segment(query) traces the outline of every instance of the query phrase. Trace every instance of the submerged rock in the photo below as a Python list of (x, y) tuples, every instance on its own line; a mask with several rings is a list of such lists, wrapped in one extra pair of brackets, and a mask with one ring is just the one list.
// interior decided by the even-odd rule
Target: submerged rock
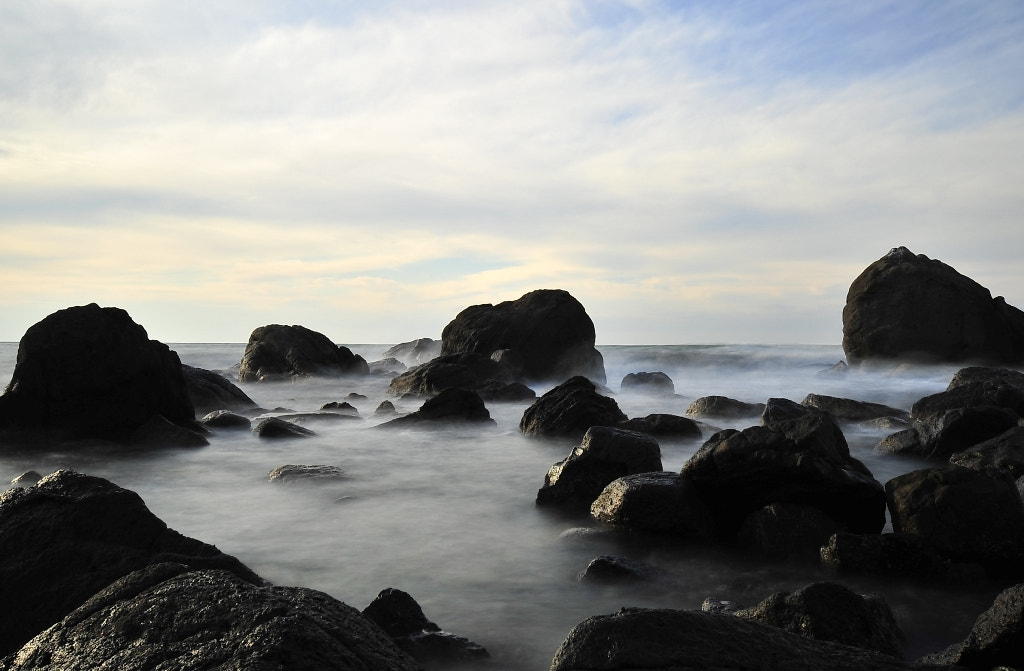
[(200, 423), (207, 427), (214, 428), (228, 429), (251, 430), (251, 420), (248, 418), (227, 410), (217, 410), (208, 414), (201, 419)]
[(591, 426), (614, 426), (626, 420), (626, 416), (619, 408), (615, 400), (599, 394), (593, 382), (583, 376), (576, 376), (555, 387), (540, 397), (524, 412), (519, 425), (520, 432), (530, 436), (583, 436)]
[(285, 483), (297, 481), (334, 481), (348, 478), (347, 474), (339, 467), (331, 465), (303, 465), (287, 464), (275, 468), (268, 472), (267, 479), (272, 482), (278, 482)]
[(253, 434), (260, 438), (269, 439), (299, 438), (303, 438), (316, 435), (313, 431), (292, 422), (287, 421), (278, 417), (266, 417), (255, 422), (251, 430)]
[(370, 372), (365, 360), (344, 346), (337, 345), (323, 334), (298, 325), (291, 326), (272, 324), (255, 329), (250, 336), (239, 369), (239, 380), (243, 382), (255, 382), (316, 376), (333, 377), (348, 375), (365, 376)]
[(610, 555), (602, 555), (591, 560), (587, 566), (577, 577), (579, 582), (606, 584), (614, 584), (657, 581), (666, 577), (664, 572), (642, 561), (627, 557)]

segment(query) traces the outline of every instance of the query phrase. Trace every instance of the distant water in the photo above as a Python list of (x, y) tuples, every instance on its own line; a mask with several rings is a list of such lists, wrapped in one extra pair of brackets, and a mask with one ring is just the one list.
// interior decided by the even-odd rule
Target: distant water
[[(527, 403), (488, 405), (497, 427), (481, 429), (373, 431), (375, 407), (385, 399), (389, 377), (240, 385), (261, 407), (311, 411), (356, 391), (368, 400), (354, 403), (363, 419), (308, 423), (317, 436), (299, 441), (263, 442), (246, 433), (218, 433), (209, 447), (112, 456), (52, 452), (34, 456), (0, 457), (0, 480), (6, 482), (29, 468), (45, 474), (62, 467), (100, 476), (139, 493), (152, 511), (179, 532), (219, 546), (274, 583), (318, 588), (361, 610), (386, 586), (408, 591), (439, 626), (485, 645), (493, 657), (466, 669), (545, 670), (568, 629), (589, 616), (614, 612), (624, 606), (698, 608), (708, 595), (750, 606), (776, 591), (789, 591), (829, 577), (815, 567), (776, 563), (676, 542), (627, 535), (614, 537), (574, 533), (572, 529), (592, 526), (587, 518), (570, 518), (534, 507), (534, 498), (550, 465), (566, 456), (572, 443), (527, 439), (516, 428)], [(659, 413), (683, 414), (693, 399), (714, 393), (754, 403), (778, 396), (799, 401), (810, 393), (847, 397), (908, 409), (919, 397), (944, 390), (955, 368), (920, 368), (893, 373), (822, 374), (844, 356), (838, 346), (689, 345), (683, 346), (602, 346), (610, 390), (628, 417)], [(907, 653), (912, 658), (963, 638), (978, 614), (990, 604), (996, 590), (959, 592), (845, 578), (841, 581), (862, 593), (879, 592), (888, 600), (908, 636)], [(670, 576), (669, 585), (609, 587), (578, 583), (576, 575), (601, 554), (624, 554), (658, 566)], [(871, 429), (845, 429), (852, 450), (882, 482), (924, 464), (912, 460), (876, 457), (871, 449), (886, 433)], [(233, 376), (244, 350), (244, 344), (174, 344), (184, 363)], [(328, 484), (271, 485), (265, 477), (273, 467), (288, 464), (331, 464), (346, 470), (349, 479)], [(619, 383), (628, 372), (666, 372), (674, 381), (676, 396), (660, 397), (621, 392)], [(702, 441), (661, 442), (665, 470), (678, 471)], [(0, 385), (6, 385), (14, 368), (17, 343), (0, 343)], [(369, 361), (378, 360), (388, 345), (349, 345)], [(417, 406), (390, 398), (403, 413)]]

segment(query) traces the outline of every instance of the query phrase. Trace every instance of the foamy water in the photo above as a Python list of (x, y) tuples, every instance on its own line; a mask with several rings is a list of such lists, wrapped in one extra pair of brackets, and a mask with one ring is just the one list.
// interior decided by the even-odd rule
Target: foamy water
[[(354, 403), (363, 419), (308, 422), (316, 437), (286, 441), (262, 441), (247, 433), (218, 432), (206, 448), (111, 455), (56, 453), (0, 458), (0, 478), (5, 482), (30, 468), (45, 474), (62, 467), (100, 476), (139, 493), (152, 511), (179, 532), (219, 546), (274, 583), (318, 588), (361, 610), (386, 586), (412, 593), (432, 621), (487, 647), (492, 658), (461, 669), (545, 669), (568, 630), (584, 618), (630, 606), (697, 608), (708, 595), (752, 605), (773, 592), (796, 589), (827, 576), (814, 567), (774, 563), (666, 539), (573, 533), (569, 530), (592, 525), (587, 518), (569, 518), (534, 506), (534, 498), (550, 465), (566, 456), (573, 443), (525, 438), (516, 427), (528, 403), (487, 405), (497, 425), (438, 431), (419, 429), (376, 431), (373, 410), (386, 397), (388, 377), (353, 380), (309, 380), (291, 383), (238, 385), (262, 407), (310, 411), (357, 391), (368, 398)], [(603, 346), (610, 391), (630, 418), (657, 412), (682, 414), (694, 398), (715, 393), (754, 403), (778, 396), (800, 401), (809, 393), (848, 397), (908, 409), (917, 398), (945, 389), (955, 368), (930, 368), (891, 374), (821, 375), (821, 371), (844, 358), (840, 347), (754, 346)], [(884, 594), (907, 634), (910, 657), (932, 651), (963, 637), (977, 615), (990, 604), (995, 590), (960, 593), (842, 578), (853, 589)], [(652, 586), (596, 586), (575, 580), (590, 560), (601, 554), (625, 554), (665, 570), (670, 579)], [(871, 429), (845, 429), (852, 453), (866, 463), (880, 482), (923, 465), (920, 461), (873, 456), (871, 449), (886, 433)], [(241, 360), (243, 344), (172, 344), (184, 363), (226, 373)], [(288, 464), (332, 464), (345, 470), (348, 479), (328, 483), (271, 484), (266, 477), (271, 468)], [(618, 385), (627, 372), (665, 371), (674, 381), (676, 396), (663, 397), (621, 392)], [(702, 441), (661, 441), (664, 469), (678, 471)], [(0, 344), (0, 383), (11, 379), (17, 344)], [(387, 345), (351, 345), (369, 361), (380, 358)], [(405, 413), (417, 405), (390, 399)], [(752, 420), (732, 424), (739, 429), (757, 422)]]

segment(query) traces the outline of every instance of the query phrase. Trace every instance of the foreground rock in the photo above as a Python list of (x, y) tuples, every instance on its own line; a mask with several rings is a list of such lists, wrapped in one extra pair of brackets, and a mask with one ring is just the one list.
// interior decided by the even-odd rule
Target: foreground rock
[(954, 664), (978, 671), (1000, 668), (1017, 669), (1024, 668), (1024, 584), (1019, 584), (1008, 588), (998, 595), (991, 607), (979, 616), (967, 638), (943, 651), (924, 657), (920, 661), (933, 664)]
[(194, 571), (176, 562), (148, 566), (114, 582), (73, 611), (58, 624), (37, 636), (6, 662), (4, 668), (14, 671), (93, 668), (142, 670), (157, 669), (204, 670), (221, 669), (283, 669), (309, 671), (415, 671), (420, 667), (382, 632), (355, 609), (323, 593), (310, 589), (252, 584), (225, 570)]
[(722, 396), (706, 396), (697, 399), (690, 404), (685, 413), (688, 416), (704, 418), (725, 419), (736, 419), (761, 416), (765, 408), (765, 403), (749, 403)]
[(0, 437), (8, 444), (49, 444), (71, 441), (99, 440), (126, 443), (138, 436), (141, 429), (158, 417), (187, 431), (196, 430), (195, 414), (178, 355), (163, 344), (149, 339), (145, 329), (134, 322), (125, 310), (88, 305), (59, 310), (28, 329), (19, 344), (16, 366), (7, 390), (0, 398)]
[(269, 381), (316, 376), (333, 377), (349, 375), (364, 376), (369, 373), (368, 363), (361, 357), (354, 354), (346, 347), (337, 345), (324, 335), (301, 326), (272, 324), (255, 329), (251, 334), (241, 361), (238, 379), (243, 382)]
[(714, 527), (712, 515), (700, 499), (691, 482), (683, 476), (669, 472), (643, 473), (622, 477), (609, 484), (591, 506), (591, 516), (602, 522), (636, 531), (655, 533), (681, 537), (710, 535)]
[(536, 400), (523, 414), (519, 426), (520, 432), (532, 436), (559, 436), (582, 437), (591, 426), (614, 426), (628, 419), (619, 408), (615, 400), (599, 394), (593, 382), (583, 376), (576, 376), (555, 387)]
[(827, 412), (839, 421), (852, 422), (860, 422), (885, 418), (892, 418), (906, 420), (910, 414), (906, 411), (881, 404), (816, 394), (810, 394), (801, 402), (804, 406)]
[(843, 312), (843, 348), (851, 365), (873, 360), (894, 360), (932, 362), (986, 362), (1013, 364), (1024, 362), (1024, 313), (1006, 303), (1002, 297), (993, 298), (989, 290), (945, 264), (921, 254), (916, 255), (904, 247), (898, 247), (867, 267), (851, 284)]
[(619, 424), (618, 428), (634, 431), (669, 440), (683, 440), (700, 439), (703, 435), (700, 426), (693, 420), (687, 417), (663, 413), (656, 413), (641, 417), (631, 418)]
[(475, 353), (490, 357), (497, 352), (504, 353), (498, 358), (513, 355), (521, 364), (521, 382), (544, 381), (560, 382), (577, 375), (585, 376), (602, 384), (606, 382), (603, 358), (595, 347), (595, 327), (583, 306), (567, 292), (562, 290), (538, 290), (526, 294), (517, 300), (472, 306), (463, 310), (443, 329), (441, 355)]
[(171, 561), (197, 568), (218, 568), (230, 570), (245, 581), (260, 585), (262, 580), (235, 558), (220, 552), (217, 548), (175, 532), (149, 511), (139, 496), (104, 479), (59, 470), (27, 489), (13, 489), (0, 495), (0, 604), (0, 656), (14, 652), (33, 636), (54, 624), (114, 580), (153, 563)]
[(979, 565), (971, 563), (955, 563), (945, 556), (927, 539), (911, 533), (860, 534), (836, 533), (820, 549), (821, 564), (836, 575), (867, 575), (923, 583), (943, 583), (960, 586), (980, 581), (983, 577), (983, 571)]
[(469, 424), (490, 425), (495, 424), (480, 395), (473, 391), (457, 388), (449, 388), (428, 400), (415, 412), (401, 416), (376, 426), (375, 428), (406, 428), (412, 426), (427, 428), (438, 428), (449, 426)]
[(589, 618), (574, 627), (557, 650), (550, 666), (551, 671), (695, 671), (699, 669), (714, 669), (718, 671), (775, 671), (779, 669), (829, 669), (837, 671), (878, 671), (916, 669), (954, 669), (950, 666), (927, 666), (900, 661), (894, 657), (836, 643), (807, 639), (775, 627), (732, 615), (663, 609), (623, 609), (617, 613)]
[(950, 460), (951, 464), (974, 470), (987, 470), (992, 469), (1004, 472), (1015, 480), (1024, 477), (1024, 426), (1016, 426), (989, 440), (979, 443), (968, 449), (951, 455)]
[(543, 487), (537, 492), (536, 503), (543, 506), (551, 505), (586, 512), (608, 484), (622, 476), (662, 470), (660, 446), (655, 439), (647, 435), (604, 426), (596, 426), (588, 429), (579, 446), (575, 447), (567, 458), (553, 465), (545, 477)]

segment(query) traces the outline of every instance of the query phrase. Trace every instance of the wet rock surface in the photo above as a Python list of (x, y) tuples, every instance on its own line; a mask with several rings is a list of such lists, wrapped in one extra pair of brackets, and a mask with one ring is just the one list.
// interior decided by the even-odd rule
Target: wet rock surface
[(599, 393), (595, 384), (585, 377), (576, 376), (555, 387), (540, 397), (525, 411), (519, 425), (520, 432), (530, 436), (581, 437), (591, 426), (615, 426), (628, 419), (614, 400)]
[(271, 381), (316, 376), (320, 377), (363, 376), (369, 374), (369, 366), (363, 358), (352, 353), (349, 348), (335, 344), (325, 335), (302, 326), (272, 324), (255, 329), (251, 334), (240, 364), (238, 376), (241, 382)]
[(1007, 668), (1014, 669), (1024, 668), (1024, 584), (1018, 584), (1006, 589), (997, 596), (991, 607), (979, 616), (967, 637), (962, 641), (940, 652), (925, 656), (919, 661), (934, 664), (954, 664), (978, 671)]

